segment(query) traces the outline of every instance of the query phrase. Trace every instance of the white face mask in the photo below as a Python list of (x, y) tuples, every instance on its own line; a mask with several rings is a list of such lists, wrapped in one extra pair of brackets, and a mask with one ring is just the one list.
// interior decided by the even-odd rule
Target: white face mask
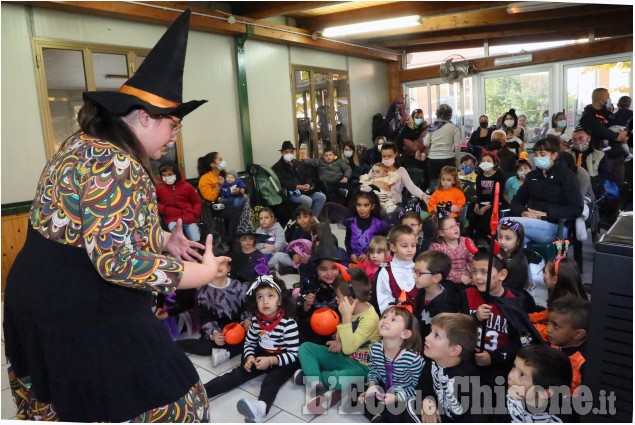
[(173, 185), (176, 181), (176, 175), (172, 175), (170, 176), (163, 176), (162, 179), (167, 185)]
[(296, 156), (292, 153), (288, 153), (283, 155), (283, 159), (287, 162), (291, 162), (295, 157)]
[(377, 146), (377, 150), (380, 152), (381, 152), (382, 146), (381, 144)]
[(492, 170), (494, 166), (492, 163), (488, 162), (483, 162), (479, 164), (479, 168), (486, 172)]
[(504, 123), (506, 127), (512, 127), (514, 123), (514, 120), (505, 120)]

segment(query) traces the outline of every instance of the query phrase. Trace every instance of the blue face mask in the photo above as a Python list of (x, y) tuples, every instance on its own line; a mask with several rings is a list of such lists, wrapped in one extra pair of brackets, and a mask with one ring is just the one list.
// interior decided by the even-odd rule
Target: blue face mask
[(424, 119), (416, 118), (414, 121), (417, 126), (422, 124), (423, 120)]
[(461, 170), (465, 176), (466, 175), (470, 174), (474, 171), (474, 167), (464, 164), (465, 165), (461, 165)]
[(218, 165), (219, 170), (223, 170), (227, 168), (227, 164), (225, 160), (221, 161)]
[(345, 157), (349, 158), (353, 156), (353, 151), (344, 151), (343, 153)]
[(536, 167), (542, 170), (546, 170), (551, 164), (551, 160), (550, 156), (546, 156), (544, 157), (534, 157), (534, 163)]
[(567, 124), (567, 121), (565, 120), (561, 120), (557, 121), (557, 126), (560, 128), (565, 128)]

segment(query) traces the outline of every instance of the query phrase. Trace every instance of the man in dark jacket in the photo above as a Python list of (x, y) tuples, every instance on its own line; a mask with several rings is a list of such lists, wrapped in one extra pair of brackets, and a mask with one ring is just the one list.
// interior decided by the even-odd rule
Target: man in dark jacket
[(583, 202), (576, 175), (563, 163), (557, 160), (560, 147), (544, 138), (535, 143), (534, 150), (536, 169), (528, 173), (522, 186), (512, 200), (511, 207), (511, 215), (524, 226), (525, 234), (525, 242), (550, 243), (555, 239), (558, 221), (562, 219), (574, 219), (581, 216), (583, 211)]
[(290, 200), (294, 203), (303, 205), (310, 209), (314, 216), (318, 217), (326, 201), (326, 196), (321, 192), (316, 190), (312, 176), (312, 170), (308, 169), (302, 162), (295, 159), (295, 148), (290, 141), (284, 141), (280, 150), (282, 158), (271, 167), (277, 175), (284, 189), (287, 190)]
[(609, 122), (613, 119), (613, 115), (609, 110), (612, 106), (608, 90), (601, 88), (596, 88), (592, 94), (592, 104), (586, 106), (580, 120), (580, 125), (586, 129), (592, 134), (594, 146), (597, 148), (602, 145), (602, 140), (608, 140), (611, 149), (606, 152), (612, 174), (611, 180), (615, 182), (620, 188), (624, 185), (625, 177), (624, 161), (626, 154), (621, 145), (622, 142), (627, 142), (628, 136), (626, 131), (616, 133), (608, 129)]

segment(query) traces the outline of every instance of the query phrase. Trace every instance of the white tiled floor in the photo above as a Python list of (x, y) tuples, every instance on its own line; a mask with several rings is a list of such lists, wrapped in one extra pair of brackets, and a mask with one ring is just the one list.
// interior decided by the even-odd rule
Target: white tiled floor
[[(302, 414), (302, 407), (305, 401), (304, 387), (298, 386), (289, 381), (281, 389), (265, 421), (272, 423), (329, 423), (342, 422), (346, 423), (359, 422), (368, 422), (364, 416), (359, 414), (340, 414), (336, 408), (331, 408), (326, 414), (318, 416)], [(210, 400), (211, 422), (216, 423), (243, 423), (243, 417), (236, 410), (236, 402), (242, 398), (257, 399), (263, 377), (259, 377), (227, 393)], [(240, 360), (239, 355), (216, 367), (212, 367), (210, 357), (204, 357), (191, 355), (189, 356), (196, 368), (203, 383), (207, 382), (216, 376), (221, 375), (239, 364)], [(2, 390), (0, 419), (15, 419), (15, 408), (11, 396), (6, 372), (7, 364), (4, 353), (4, 341), (2, 341), (1, 376)], [(584, 247), (584, 267), (583, 282), (591, 282), (593, 251), (593, 243), (587, 242)], [(289, 287), (298, 280), (298, 275), (284, 275), (283, 278)], [(335, 235), (343, 247), (344, 231), (332, 226)]]

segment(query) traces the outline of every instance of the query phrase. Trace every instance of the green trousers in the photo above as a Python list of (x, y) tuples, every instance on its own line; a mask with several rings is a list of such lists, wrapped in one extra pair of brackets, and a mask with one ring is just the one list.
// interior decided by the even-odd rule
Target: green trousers
[(328, 347), (308, 342), (301, 344), (299, 351), (299, 359), (301, 366), (306, 378), (306, 383), (317, 380), (325, 386), (337, 390), (347, 389), (352, 383), (359, 383), (363, 386), (368, 374), (369, 367), (341, 353), (333, 353), (328, 351)]

